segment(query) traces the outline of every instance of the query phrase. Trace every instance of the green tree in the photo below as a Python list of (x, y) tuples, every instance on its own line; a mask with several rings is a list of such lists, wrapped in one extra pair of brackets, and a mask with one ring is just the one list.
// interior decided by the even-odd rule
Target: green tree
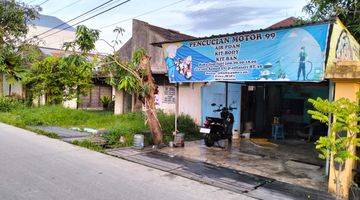
[[(359, 112), (360, 110), (359, 101), (355, 101), (353, 102), (348, 99), (344, 98), (332, 102), (319, 98), (315, 99), (309, 99), (309, 102), (314, 106), (315, 110), (309, 110), (308, 113), (315, 119), (327, 124), (330, 130), (330, 134), (328, 136), (320, 137), (318, 141), (316, 141), (316, 148), (320, 151), (319, 157), (323, 159), (329, 158), (333, 163), (337, 164), (339, 169), (335, 175), (336, 191), (337, 198), (341, 198), (342, 194), (340, 189), (342, 184), (340, 180), (341, 172), (347, 159), (359, 159), (354, 152), (349, 151), (351, 146), (360, 146), (360, 139), (356, 137), (360, 130), (359, 122), (360, 122)], [(332, 115), (332, 119), (328, 118)]]
[(76, 37), (74, 41), (69, 43), (63, 44), (66, 50), (72, 49), (68, 51), (69, 55), (63, 55), (62, 57), (50, 56), (33, 64), (24, 81), (25, 84), (29, 87), (31, 92), (34, 97), (38, 97), (45, 94), (47, 104), (59, 104), (66, 100), (69, 100), (78, 97), (82, 94), (86, 94), (92, 86), (93, 68), (97, 61), (96, 56), (89, 57), (89, 52), (95, 48), (94, 43), (99, 37), (99, 31), (93, 30), (83, 26), (78, 26), (76, 30)]
[(360, 1), (358, 0), (312, 0), (302, 9), (310, 15), (310, 20), (315, 21), (323, 20), (328, 19), (334, 16), (338, 16), (340, 19), (354, 36), (360, 42)]
[[(30, 49), (24, 47), (29, 46), (30, 41), (25, 38), (28, 32), (28, 26), (32, 20), (34, 20), (38, 15), (39, 7), (30, 7), (23, 3), (16, 2), (15, 0), (6, 0), (4, 1), (0, 1), (0, 73), (4, 73), (5, 77), (9, 83), (9, 95), (11, 95), (11, 84), (22, 79), (26, 66), (26, 62), (32, 61), (27, 58)], [(0, 84), (2, 85), (3, 79), (0, 75)], [(0, 95), (3, 95), (2, 87), (0, 87)], [(24, 52), (25, 48), (28, 52)]]
[(125, 91), (136, 96), (144, 106), (147, 120), (146, 121), (149, 126), (151, 131), (154, 144), (158, 145), (162, 143), (163, 139), (163, 133), (157, 115), (155, 105), (155, 95), (157, 92), (157, 87), (155, 84), (154, 79), (152, 75), (150, 64), (150, 57), (147, 55), (145, 50), (140, 48), (134, 51), (132, 55), (132, 59), (128, 61), (121, 59), (119, 54), (114, 47), (120, 42), (119, 37), (123, 32), (124, 30), (120, 28), (117, 28), (113, 31), (117, 33), (116, 39), (112, 43), (108, 43), (113, 49), (113, 53), (104, 59), (104, 69), (111, 75), (108, 81), (111, 85), (113, 85), (116, 89)]

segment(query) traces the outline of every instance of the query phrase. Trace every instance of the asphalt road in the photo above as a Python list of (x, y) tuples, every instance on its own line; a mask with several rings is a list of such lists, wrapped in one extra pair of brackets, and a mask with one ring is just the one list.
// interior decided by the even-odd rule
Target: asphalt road
[(164, 172), (103, 154), (72, 145), (58, 140), (35, 134), (31, 132), (0, 123), (0, 200), (50, 200), (54, 199), (65, 200), (108, 200), (120, 200), (132, 199), (148, 200), (152, 199), (161, 200), (194, 199), (198, 200), (202, 199), (206, 200), (215, 199), (249, 199), (249, 197), (234, 193)]

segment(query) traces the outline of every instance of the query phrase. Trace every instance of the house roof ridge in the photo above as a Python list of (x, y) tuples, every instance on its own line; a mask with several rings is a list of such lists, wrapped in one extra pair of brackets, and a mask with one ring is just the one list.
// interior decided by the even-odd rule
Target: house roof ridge
[(168, 28), (166, 28), (154, 25), (144, 21), (136, 19), (133, 20), (144, 24), (152, 30), (165, 37), (165, 38), (168, 37), (167, 39), (171, 39), (169, 35), (169, 33), (171, 34), (175, 34), (171, 37), (176, 38), (189, 39), (193, 39), (197, 37), (189, 35), (188, 34), (182, 33), (180, 31)]

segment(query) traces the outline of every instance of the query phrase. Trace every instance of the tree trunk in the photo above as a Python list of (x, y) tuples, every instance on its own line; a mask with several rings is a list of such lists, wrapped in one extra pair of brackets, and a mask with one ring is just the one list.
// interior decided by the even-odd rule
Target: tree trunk
[(3, 74), (0, 73), (0, 97), (4, 95), (3, 92), (4, 94), (3, 87)]
[(11, 96), (11, 91), (12, 93), (11, 89), (12, 91), (12, 84), (9, 83), (8, 88), (8, 96)]
[(337, 172), (337, 175), (335, 176), (336, 182), (336, 199), (340, 200), (342, 199), (341, 184), (340, 178), (343, 165), (342, 163), (339, 163), (339, 168)]
[(146, 70), (147, 71), (146, 75), (143, 79), (144, 84), (149, 86), (149, 92), (146, 96), (145, 98), (141, 99), (145, 107), (146, 111), (145, 111), (147, 119), (147, 122), (150, 128), (153, 138), (153, 142), (156, 146), (157, 145), (161, 144), (163, 141), (163, 134), (162, 132), (160, 123), (157, 117), (156, 109), (155, 104), (155, 95), (157, 92), (157, 86), (156, 86), (151, 72), (150, 61), (150, 57), (149, 57), (145, 55), (141, 60), (140, 65), (139, 67)]

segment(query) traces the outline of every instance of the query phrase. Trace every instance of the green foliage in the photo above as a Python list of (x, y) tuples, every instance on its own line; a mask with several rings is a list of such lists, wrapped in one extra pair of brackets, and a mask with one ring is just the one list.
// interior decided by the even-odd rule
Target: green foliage
[[(342, 184), (340, 178), (342, 169), (347, 159), (359, 159), (350, 149), (351, 146), (360, 147), (360, 140), (357, 136), (360, 129), (359, 121), (360, 123), (359, 110), (360, 112), (359, 99), (353, 102), (348, 99), (344, 98), (331, 102), (318, 98), (315, 100), (310, 98), (309, 101), (314, 106), (315, 110), (309, 110), (308, 113), (315, 119), (327, 124), (330, 130), (330, 134), (324, 137), (320, 137), (318, 141), (316, 141), (316, 149), (320, 151), (319, 157), (323, 159), (330, 158), (339, 168), (335, 176), (334, 180), (336, 184), (336, 194), (339, 199), (341, 199), (342, 194), (340, 189)], [(358, 96), (359, 97), (360, 93), (359, 91)]]
[[(119, 126), (110, 130), (109, 134), (104, 135), (105, 139), (107, 140), (109, 145), (114, 146), (131, 146), (133, 143), (133, 135), (137, 133), (145, 134), (145, 144), (152, 144), (152, 137), (148, 130), (147, 126), (144, 124), (145, 116), (141, 113), (130, 113), (122, 116), (127, 119), (123, 122), (130, 122)], [(185, 140), (192, 140), (199, 139), (201, 136), (199, 130), (197, 126), (191, 117), (187, 115), (180, 115), (178, 118), (178, 128), (180, 132), (185, 133)], [(174, 139), (172, 134), (174, 130), (174, 124), (175, 116), (171, 114), (167, 114), (161, 111), (157, 111), (157, 115), (161, 125), (164, 133), (164, 141), (170, 141)], [(121, 136), (124, 136), (125, 141), (122, 145), (119, 141)]]
[(358, 41), (360, 40), (360, 1), (358, 0), (311, 0), (303, 9), (306, 13), (310, 15), (310, 19), (313, 21), (317, 21), (327, 19), (334, 16), (338, 16)]
[(74, 99), (78, 94), (85, 94), (91, 88), (94, 63), (88, 61), (86, 57), (74, 54), (66, 57), (61, 57), (51, 56), (47, 57), (43, 60), (36, 62), (31, 68), (22, 81), (28, 86), (30, 92), (36, 97), (43, 95), (45, 94), (48, 104), (58, 104), (66, 100)]
[(28, 31), (28, 25), (30, 21), (35, 19), (38, 15), (39, 7), (31, 7), (23, 3), (20, 3), (14, 0), (9, 0), (5, 1), (0, 1), (0, 41), (0, 45), (5, 43), (14, 45), (21, 40), (24, 39)]
[(84, 54), (86, 54), (95, 49), (95, 43), (99, 38), (100, 31), (98, 30), (90, 29), (83, 25), (81, 25), (76, 28), (76, 37), (75, 41), (71, 42), (67, 42), (63, 45), (65, 49), (65, 50), (69, 50), (71, 48), (74, 53), (77, 48)]
[(138, 49), (133, 53), (131, 61), (122, 61), (117, 54), (107, 56), (103, 61), (103, 69), (105, 73), (112, 74), (107, 80), (107, 83), (115, 87), (119, 90), (123, 90), (131, 94), (135, 94), (139, 95), (143, 97), (149, 93), (149, 89), (145, 82), (142, 81), (142, 77), (146, 76), (150, 72), (146, 72), (142, 69), (139, 69), (138, 66), (142, 57), (142, 56), (146, 55), (146, 51), (143, 49)]
[(24, 106), (23, 102), (14, 98), (8, 97), (0, 97), (0, 112), (9, 112), (13, 110), (23, 108)]
[[(65, 100), (69, 100), (77, 97), (82, 94), (86, 94), (91, 89), (92, 85), (93, 69), (97, 61), (96, 55), (89, 60), (88, 53), (95, 48), (95, 43), (99, 38), (99, 31), (90, 29), (84, 26), (78, 26), (76, 30), (76, 37), (75, 41), (64, 44), (66, 51), (70, 48), (73, 50), (70, 55), (61, 57), (51, 56), (45, 58), (34, 63), (23, 79), (23, 81), (27, 86), (34, 97), (38, 97), (42, 95), (46, 95), (46, 102), (49, 104), (59, 104)], [(80, 53), (76, 52), (75, 49), (81, 49)]]
[[(360, 119), (359, 115), (360, 107), (357, 101), (353, 102), (346, 98), (342, 98), (336, 101), (332, 102), (319, 98), (315, 99), (309, 99), (309, 102), (314, 106), (315, 110), (309, 110), (308, 113), (315, 119), (327, 124), (330, 130), (330, 135), (325, 137), (321, 137), (316, 143), (316, 147), (320, 152), (319, 157), (323, 159), (332, 157), (337, 163), (343, 164), (347, 159), (359, 159), (348, 150), (351, 145), (360, 146), (360, 140), (356, 137), (360, 130), (360, 124), (359, 126)], [(333, 120), (329, 120), (330, 114), (333, 118)]]
[[(148, 126), (144, 123), (145, 117), (142, 112), (127, 113), (122, 115), (115, 115), (111, 112), (105, 111), (76, 110), (65, 108), (61, 106), (44, 106), (35, 108), (23, 107), (6, 112), (0, 111), (0, 121), (20, 127), (35, 126), (45, 125), (46, 126), (58, 126), (67, 128), (74, 127), (84, 128), (87, 127), (99, 129), (105, 129), (109, 130), (109, 133), (103, 135), (109, 146), (131, 146), (133, 143), (133, 135), (137, 133), (143, 133), (148, 144), (150, 144), (152, 139), (150, 134)], [(183, 115), (179, 117), (179, 130), (186, 134), (186, 139), (189, 140), (201, 138), (197, 126), (189, 116)], [(169, 115), (162, 112), (158, 112), (159, 119), (165, 133), (166, 133), (164, 137), (168, 137), (168, 140), (172, 138), (172, 132), (174, 129), (174, 115)], [(122, 135), (124, 139), (124, 143), (120, 143), (120, 138)]]
[(60, 139), (60, 137), (55, 133), (45, 131), (37, 129), (32, 129), (30, 128), (31, 131), (35, 132), (40, 135), (43, 135), (50, 138), (56, 139)]
[[(13, 0), (9, 0), (7, 1), (0, 1), (0, 73), (4, 73), (7, 81), (11, 84), (22, 79), (23, 75), (26, 70), (26, 66), (34, 60), (34, 56), (38, 55), (38, 51), (32, 47), (33, 48), (28, 48), (33, 45), (30, 45), (31, 41), (26, 40), (26, 36), (28, 32), (28, 26), (31, 20), (34, 20), (38, 15), (39, 7), (30, 7), (22, 3), (17, 2)], [(11, 91), (9, 91), (9, 95), (11, 95)]]
[[(201, 136), (198, 127), (192, 118), (188, 115), (182, 115), (178, 116), (178, 128), (179, 132), (184, 133), (185, 133), (185, 139), (188, 140), (193, 140), (200, 139)], [(175, 125), (174, 124), (175, 120), (175, 116), (172, 114), (167, 114), (161, 111), (158, 111), (157, 115), (159, 119), (162, 129), (164, 133), (164, 137), (165, 141), (169, 141), (171, 140), (165, 138), (170, 137), (172, 141), (172, 134), (175, 129)]]
[(108, 109), (112, 101), (110, 97), (106, 96), (102, 96), (100, 99), (101, 103), (103, 107), (104, 108)]
[(104, 151), (102, 147), (100, 145), (96, 144), (93, 142), (89, 140), (84, 140), (78, 141), (80, 140), (74, 140), (72, 143), (72, 144), (86, 148), (88, 148), (88, 149), (100, 152), (103, 152)]

